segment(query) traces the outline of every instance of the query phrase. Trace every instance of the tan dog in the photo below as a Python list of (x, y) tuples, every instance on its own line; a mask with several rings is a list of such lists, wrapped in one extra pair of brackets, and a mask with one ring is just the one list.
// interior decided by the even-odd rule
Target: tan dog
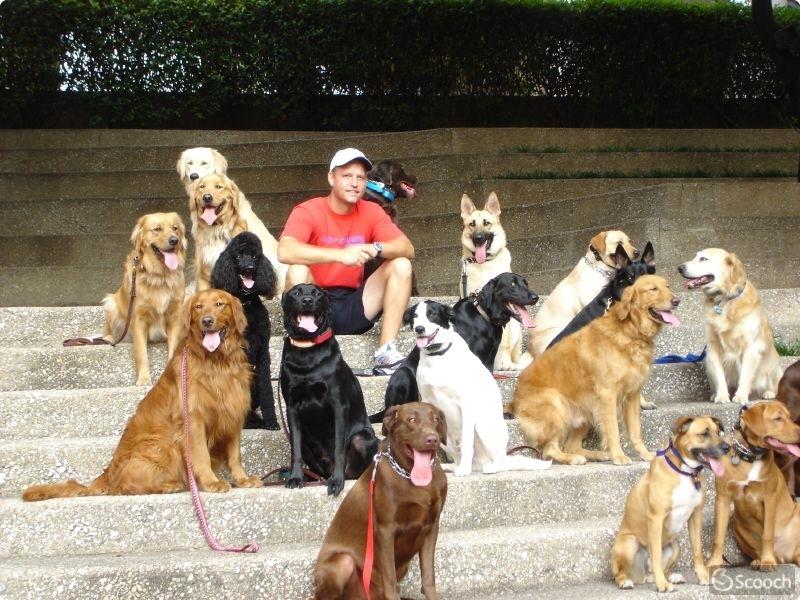
[[(375, 558), (370, 588), (371, 599), (397, 598), (397, 584), (406, 574), (411, 560), (419, 554), (422, 590), (427, 600), (438, 598), (435, 587), (434, 557), (439, 527), (439, 519), (447, 495), (447, 479), (435, 456), (441, 442), (448, 438), (444, 414), (431, 404), (414, 402), (389, 408), (384, 416), (382, 434), (386, 437), (379, 449), (379, 461), (374, 468), (367, 468), (342, 502), (327, 532), (315, 566), (315, 599), (322, 600), (366, 598), (362, 582), (371, 478), (375, 469), (374, 516), (374, 536)], [(389, 463), (389, 454), (405, 474), (401, 475)]]
[(627, 499), (621, 525), (612, 549), (612, 569), (617, 585), (623, 590), (645, 581), (648, 561), (658, 592), (673, 591), (673, 585), (686, 582), (682, 575), (670, 572), (681, 554), (677, 536), (688, 525), (695, 572), (701, 585), (709, 585), (709, 574), (703, 559), (701, 536), (703, 507), (705, 503), (706, 483), (698, 476), (704, 467), (710, 467), (717, 477), (725, 473), (720, 458), (731, 449), (719, 434), (724, 430), (718, 418), (707, 416), (691, 417), (685, 416), (677, 418), (672, 428), (674, 436), (667, 449), (658, 452), (659, 457), (653, 460), (648, 471), (632, 488)]
[[(462, 298), (480, 291), (487, 282), (498, 274), (511, 272), (511, 255), (506, 245), (507, 237), (500, 221), (501, 210), (497, 194), (491, 192), (483, 209), (477, 209), (470, 198), (465, 193), (461, 200), (461, 214), (463, 225), (461, 238), (462, 250), (462, 279), (459, 289)], [(495, 358), (494, 366), (495, 370), (514, 370), (520, 367), (519, 363), (522, 356), (522, 328), (517, 320), (512, 320), (503, 328), (503, 336)]]
[(717, 248), (708, 248), (697, 253), (694, 259), (679, 266), (677, 271), (688, 280), (685, 286), (689, 289), (700, 288), (705, 295), (704, 311), (706, 320), (707, 356), (705, 363), (714, 402), (730, 402), (730, 388), (736, 388), (734, 400), (744, 405), (751, 397), (771, 399), (775, 397), (778, 382), (782, 374), (769, 323), (764, 312), (758, 292), (748, 279), (740, 260), (733, 254)]
[(184, 265), (187, 242), (183, 223), (178, 213), (152, 213), (140, 217), (131, 235), (133, 249), (128, 255), (124, 264), (124, 273), (121, 286), (115, 293), (106, 295), (102, 301), (105, 317), (103, 336), (109, 342), (116, 342), (124, 331), (130, 307), (132, 275), (136, 270), (136, 295), (127, 336), (132, 340), (137, 378), (136, 385), (151, 385), (147, 347), (148, 341), (167, 341), (169, 358), (173, 355), (180, 336), (180, 313), (185, 287)]
[[(184, 150), (177, 161), (176, 169), (187, 191), (190, 195), (193, 182), (210, 174), (226, 176), (228, 167), (227, 159), (214, 148), (198, 147)], [(264, 254), (268, 257), (276, 272), (277, 280), (276, 294), (279, 298), (284, 289), (286, 272), (289, 267), (277, 260), (277, 241), (253, 210), (252, 205), (238, 187), (238, 213), (246, 224), (246, 230), (252, 232), (258, 236), (261, 241)]]
[(767, 571), (775, 570), (777, 563), (793, 563), (800, 566), (800, 506), (790, 495), (784, 478), (774, 459), (774, 452), (800, 457), (800, 426), (792, 422), (788, 409), (779, 401), (769, 400), (755, 403), (742, 412), (734, 436), (733, 453), (724, 459), (725, 475), (716, 479), (714, 542), (709, 567), (723, 566), (723, 553), (731, 510), (733, 504), (733, 533), (735, 541), (744, 554), (752, 559), (751, 568)]
[[(230, 483), (218, 478), (214, 470), (225, 464), (238, 487), (261, 487), (260, 478), (247, 476), (241, 464), (240, 439), (245, 417), (250, 407), (250, 383), (252, 371), (243, 348), (247, 323), (240, 301), (222, 290), (208, 290), (196, 294), (186, 302), (182, 315), (186, 334), (182, 341), (188, 348), (188, 401), (190, 408), (190, 454), (199, 490), (224, 493), (230, 489)], [(109, 465), (100, 476), (86, 486), (72, 479), (62, 483), (30, 486), (22, 494), (23, 500), (32, 501), (62, 497), (170, 493), (188, 489), (184, 466), (183, 419), (181, 393), (182, 352), (173, 355), (160, 378), (139, 404), (127, 424)]]
[(224, 175), (211, 174), (199, 179), (192, 185), (190, 193), (190, 213), (192, 225), (192, 232), (195, 242), (195, 266), (196, 290), (201, 291), (210, 288), (210, 275), (217, 260), (231, 239), (240, 233), (247, 230), (247, 226), (241, 215), (239, 204), (239, 190), (235, 183)]
[[(643, 275), (624, 292), (621, 300), (602, 316), (552, 347), (523, 371), (517, 381), (512, 402), (507, 408), (517, 416), (521, 428), (529, 443), (541, 449), (542, 457), (569, 464), (583, 464), (588, 460), (610, 460), (619, 465), (631, 463), (621, 448), (617, 413), (621, 407), (630, 439), (642, 459), (650, 460), (654, 457), (643, 444), (640, 426), (640, 403), (641, 389), (648, 377), (652, 366), (654, 339), (664, 323), (679, 325), (679, 320), (670, 312), (680, 303), (664, 279), (655, 275)], [(606, 451), (593, 451), (584, 449), (581, 442), (594, 425), (600, 425)]]
[(536, 329), (530, 331), (528, 342), (528, 351), (534, 359), (542, 355), (550, 343), (589, 302), (596, 297), (613, 278), (621, 266), (615, 256), (617, 246), (621, 246), (630, 259), (638, 257), (639, 252), (632, 244), (629, 237), (622, 231), (612, 230), (598, 233), (591, 239), (586, 253), (572, 270), (554, 289), (541, 305), (536, 316)]

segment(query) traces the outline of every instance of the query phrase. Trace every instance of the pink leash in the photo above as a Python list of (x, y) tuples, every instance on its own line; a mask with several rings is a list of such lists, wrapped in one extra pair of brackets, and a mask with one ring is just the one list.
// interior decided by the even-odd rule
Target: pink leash
[(260, 546), (256, 543), (250, 543), (244, 546), (223, 546), (212, 534), (196, 484), (190, 457), (189, 427), (188, 390), (188, 346), (184, 346), (182, 354), (181, 375), (181, 388), (184, 429), (184, 458), (189, 488), (195, 512), (203, 534), (210, 548), (216, 551), (246, 553), (253, 553), (258, 552)]

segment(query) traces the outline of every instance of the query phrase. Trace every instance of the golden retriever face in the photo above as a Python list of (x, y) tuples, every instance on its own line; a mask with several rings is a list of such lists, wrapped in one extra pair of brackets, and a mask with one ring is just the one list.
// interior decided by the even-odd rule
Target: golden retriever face
[(225, 291), (216, 289), (209, 289), (197, 293), (188, 300), (185, 307), (184, 320), (185, 330), (188, 334), (190, 342), (195, 348), (202, 346), (209, 354), (217, 351), (221, 347), (220, 354), (225, 354), (239, 346), (242, 342), (244, 333), (247, 323), (240, 301)]
[(772, 400), (757, 402), (742, 412), (740, 419), (740, 424), (742, 432), (749, 443), (759, 447), (772, 449), (784, 455), (800, 457), (800, 427), (792, 421), (788, 408), (779, 401)]
[(721, 435), (724, 431), (721, 421), (715, 417), (705, 415), (696, 417), (686, 416), (679, 417), (672, 426), (672, 430), (675, 437), (675, 445), (683, 455), (712, 468), (716, 476), (722, 476), (724, 472), (724, 467), (719, 458), (729, 452), (730, 446)]
[(227, 161), (223, 155), (213, 148), (201, 147), (197, 147), (184, 150), (177, 161), (176, 169), (180, 178), (184, 185), (188, 186), (193, 182), (207, 175), (214, 173), (222, 175), (226, 174), (228, 166)]
[(157, 213), (147, 214), (140, 217), (132, 233), (131, 240), (134, 248), (137, 252), (146, 270), (152, 273), (157, 273), (167, 269), (171, 271), (182, 271), (185, 263), (185, 254), (187, 243), (183, 221), (177, 213)]
[(634, 321), (642, 332), (654, 335), (660, 330), (660, 326), (666, 323), (675, 326), (679, 325), (680, 321), (672, 312), (680, 303), (679, 299), (670, 289), (669, 285), (665, 279), (656, 275), (645, 275), (638, 278), (633, 285), (628, 287), (624, 292), (621, 301), (612, 309), (620, 321), (630, 319)]
[(476, 262), (483, 263), (506, 246), (506, 235), (499, 218), (501, 211), (497, 196), (493, 191), (489, 196), (483, 209), (478, 210), (470, 198), (465, 193), (461, 200), (461, 214), (464, 226), (462, 232), (461, 240), (463, 247), (469, 250), (475, 257)]
[(739, 291), (745, 286), (747, 279), (743, 265), (736, 255), (719, 248), (707, 248), (697, 253), (693, 260), (681, 264), (678, 268), (679, 273), (687, 280), (686, 285), (687, 290), (699, 288), (707, 295), (712, 296), (720, 294), (730, 295)]
[(639, 250), (634, 247), (628, 235), (624, 232), (620, 230), (610, 230), (601, 232), (594, 236), (590, 241), (590, 249), (594, 249), (599, 254), (601, 261), (610, 267), (617, 269), (618, 265), (615, 259), (615, 253), (618, 246), (622, 247), (627, 255), (632, 260), (639, 257)]
[(223, 224), (229, 222), (230, 218), (235, 216), (239, 210), (239, 190), (235, 183), (225, 175), (210, 174), (196, 181), (193, 185), (190, 192), (190, 209), (197, 218), (199, 223), (204, 223), (210, 227), (216, 224)]

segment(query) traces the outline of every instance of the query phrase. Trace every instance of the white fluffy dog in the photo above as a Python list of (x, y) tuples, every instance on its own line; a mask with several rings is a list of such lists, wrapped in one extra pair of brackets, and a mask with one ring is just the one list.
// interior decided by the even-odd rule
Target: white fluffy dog
[(552, 463), (521, 456), (508, 456), (506, 452), (509, 436), (503, 416), (501, 393), (491, 373), (470, 350), (463, 338), (452, 327), (453, 309), (437, 302), (424, 301), (408, 309), (404, 319), (410, 323), (421, 352), (416, 376), (421, 400), (435, 405), (445, 413), (447, 425), (447, 444), (443, 449), (456, 461), (455, 476), (470, 475), (474, 467), (487, 474), (502, 471), (547, 469)]
[[(228, 163), (225, 157), (215, 149), (204, 147), (198, 147), (184, 150), (177, 161), (176, 169), (188, 193), (194, 181), (212, 173), (223, 175), (227, 174)], [(275, 270), (277, 279), (276, 296), (280, 296), (284, 289), (286, 272), (289, 267), (277, 260), (277, 250), (278, 242), (255, 213), (245, 195), (240, 190), (238, 212), (247, 225), (247, 230), (257, 235), (261, 241), (264, 253), (269, 259)]]

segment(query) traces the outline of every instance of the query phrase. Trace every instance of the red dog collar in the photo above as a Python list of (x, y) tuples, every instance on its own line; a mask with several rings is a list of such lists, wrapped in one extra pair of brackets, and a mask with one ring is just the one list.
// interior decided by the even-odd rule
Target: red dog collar
[(314, 345), (320, 344), (328, 340), (333, 336), (333, 332), (331, 328), (328, 328), (326, 331), (311, 340)]

